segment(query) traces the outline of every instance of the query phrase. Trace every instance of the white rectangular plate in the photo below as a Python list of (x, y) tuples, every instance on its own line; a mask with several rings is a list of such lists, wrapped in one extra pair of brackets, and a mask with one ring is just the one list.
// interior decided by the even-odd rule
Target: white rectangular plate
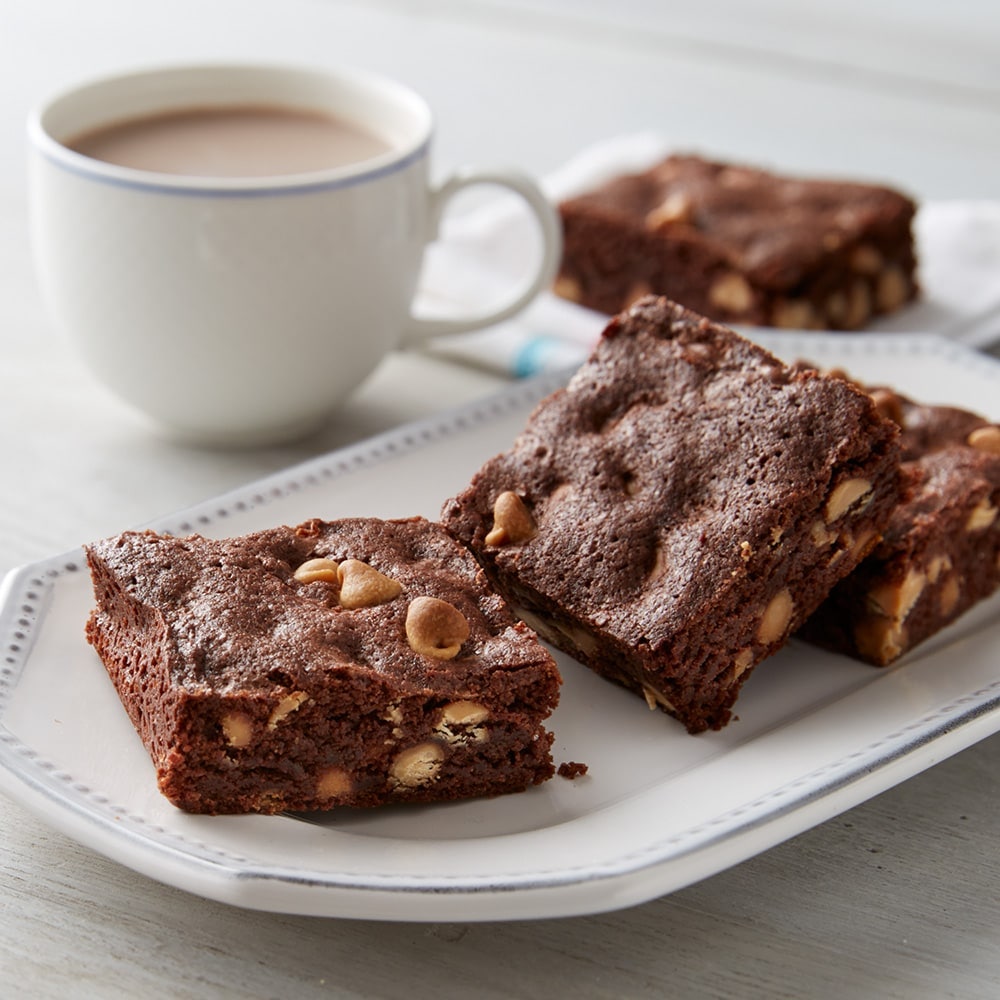
[[(640, 903), (711, 875), (835, 815), (1000, 729), (1000, 596), (984, 603), (891, 669), (879, 670), (794, 642), (755, 671), (737, 705), (738, 718), (723, 731), (691, 737), (674, 721), (560, 655), (565, 682), (561, 704), (552, 718), (556, 762), (585, 762), (590, 771), (572, 782), (558, 777), (524, 794), (448, 805), (335, 811), (318, 818), (184, 815), (159, 795), (150, 762), (82, 630), (93, 599), (81, 551), (13, 571), (4, 582), (0, 610), (0, 788), (66, 834), (156, 879), (237, 906), (306, 914), (404, 920), (493, 920), (592, 913)], [(534, 403), (562, 379), (517, 384), (495, 398), (314, 460), (153, 525), (163, 531), (223, 536), (316, 517), (437, 515), (443, 501), (463, 488), (483, 460), (512, 443)], [(896, 387), (928, 401), (958, 403), (1000, 420), (1000, 364), (952, 342), (930, 337), (760, 334), (757, 338), (789, 360), (802, 357)]]

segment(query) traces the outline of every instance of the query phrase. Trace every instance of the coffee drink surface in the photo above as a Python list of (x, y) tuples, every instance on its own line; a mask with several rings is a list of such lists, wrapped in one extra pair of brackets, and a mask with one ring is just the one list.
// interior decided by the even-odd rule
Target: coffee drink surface
[(319, 112), (279, 106), (248, 106), (188, 108), (117, 122), (78, 135), (66, 144), (76, 152), (105, 162), (146, 171), (200, 177), (258, 177), (305, 173), (362, 162), (390, 149), (388, 143), (348, 121)]

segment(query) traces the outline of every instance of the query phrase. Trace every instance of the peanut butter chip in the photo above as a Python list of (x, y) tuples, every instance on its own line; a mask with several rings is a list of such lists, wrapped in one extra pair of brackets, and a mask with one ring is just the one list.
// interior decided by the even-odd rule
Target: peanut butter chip
[(905, 626), (894, 619), (874, 617), (865, 619), (859, 622), (854, 631), (855, 645), (860, 655), (878, 665), (886, 665), (906, 651), (908, 641)]
[(666, 697), (662, 692), (648, 684), (643, 684), (643, 695), (649, 709), (654, 712), (660, 706), (668, 712), (674, 713), (676, 710), (674, 706)]
[(580, 302), (583, 297), (583, 291), (581, 285), (575, 278), (564, 274), (558, 276), (554, 284), (553, 290), (554, 294), (560, 297), (573, 302)]
[(340, 583), (340, 596), (339, 601), (342, 607), (350, 610), (378, 606), (398, 596), (403, 586), (397, 581), (387, 576), (360, 560), (347, 559), (339, 567)]
[(1000, 426), (992, 425), (988, 425), (974, 429), (968, 436), (967, 444), (976, 449), (991, 454), (1000, 455)]
[(694, 222), (694, 204), (689, 195), (681, 191), (673, 191), (663, 201), (646, 215), (645, 222), (646, 228), (654, 230), (680, 224), (688, 224)]
[(734, 659), (733, 666), (733, 678), (734, 680), (742, 676), (753, 663), (753, 649), (748, 647), (740, 651)]
[(441, 712), (441, 716), (434, 730), (436, 736), (451, 745), (485, 742), (488, 740), (488, 732), (484, 724), (489, 717), (489, 710), (480, 703), (469, 700), (459, 700), (445, 705)]
[(771, 645), (783, 637), (790, 624), (794, 609), (794, 602), (788, 589), (784, 588), (772, 598), (765, 609), (758, 625), (756, 636), (758, 642), (763, 645)]
[(966, 531), (971, 533), (991, 527), (997, 518), (999, 509), (991, 503), (989, 497), (983, 497), (977, 505), (969, 514), (965, 525)]
[(735, 272), (727, 272), (716, 278), (709, 288), (708, 293), (709, 300), (713, 306), (734, 313), (744, 313), (754, 305), (754, 294), (752, 288), (743, 276)]
[(243, 712), (234, 711), (226, 714), (220, 720), (224, 738), (231, 747), (238, 748), (244, 748), (252, 742), (253, 724), (251, 718)]
[(282, 698), (273, 709), (267, 723), (267, 729), (273, 730), (287, 717), (298, 710), (304, 702), (308, 701), (308, 696), (305, 692), (297, 691)]
[(321, 799), (333, 799), (347, 795), (352, 790), (353, 784), (351, 777), (344, 769), (337, 767), (329, 767), (319, 775), (317, 783), (317, 796)]
[(476, 725), (489, 718), (489, 710), (480, 703), (469, 700), (459, 700), (447, 704), (443, 707), (441, 715), (442, 721), (449, 725)]
[(812, 524), (810, 531), (810, 535), (814, 545), (818, 548), (823, 548), (832, 544), (837, 539), (837, 533), (828, 529), (822, 521), (818, 520)]
[(422, 596), (413, 600), (408, 608), (405, 624), (406, 638), (414, 652), (434, 658), (446, 660), (454, 658), (470, 634), (469, 624), (460, 611), (448, 602), (437, 598)]
[(390, 782), (394, 787), (412, 788), (428, 785), (437, 780), (445, 755), (445, 750), (440, 744), (433, 742), (426, 742), (401, 751), (392, 762), (389, 772)]
[(928, 581), (926, 573), (916, 568), (911, 568), (904, 579), (896, 582), (883, 584), (872, 589), (867, 596), (869, 607), (878, 614), (901, 621), (905, 620), (921, 595)]
[(339, 580), (338, 570), (339, 566), (336, 561), (325, 558), (315, 558), (306, 561), (297, 568), (293, 574), (294, 579), (302, 583), (309, 583), (319, 581), (337, 584)]
[(809, 329), (819, 326), (818, 318), (811, 303), (803, 299), (778, 300), (775, 304), (772, 319), (773, 325), (780, 328), (793, 329)]
[(936, 584), (943, 571), (944, 573), (953, 567), (953, 562), (950, 556), (946, 554), (942, 554), (934, 557), (928, 565), (927, 572), (927, 579), (930, 584)]
[(909, 283), (902, 269), (895, 265), (891, 265), (883, 270), (878, 277), (876, 288), (876, 302), (880, 311), (889, 312), (899, 308), (906, 300), (909, 294)]
[(531, 539), (538, 531), (531, 515), (520, 496), (512, 491), (505, 491), (498, 496), (494, 504), (494, 524), (492, 530), (485, 536), (485, 544), (490, 545), (520, 544)]
[(864, 478), (852, 478), (843, 481), (836, 486), (829, 496), (826, 506), (825, 513), (826, 523), (830, 524), (837, 520), (869, 496), (872, 491), (872, 483)]
[(940, 613), (944, 616), (948, 616), (952, 614), (956, 607), (961, 593), (959, 583), (955, 576), (951, 575), (942, 584), (939, 595), (939, 603)]

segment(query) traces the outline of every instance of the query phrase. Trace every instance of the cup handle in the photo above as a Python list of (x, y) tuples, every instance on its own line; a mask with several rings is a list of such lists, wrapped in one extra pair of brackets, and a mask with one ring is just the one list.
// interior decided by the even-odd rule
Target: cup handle
[(435, 238), (446, 203), (460, 190), (473, 185), (488, 184), (504, 187), (518, 194), (528, 205), (539, 224), (542, 240), (542, 259), (534, 277), (505, 303), (488, 312), (453, 318), (425, 318), (412, 316), (403, 338), (403, 346), (418, 345), (432, 338), (467, 332), (503, 321), (524, 309), (539, 292), (553, 283), (560, 263), (562, 247), (562, 224), (556, 209), (533, 180), (524, 175), (511, 171), (486, 171), (467, 169), (458, 171), (440, 187), (432, 191), (428, 226), (431, 239)]

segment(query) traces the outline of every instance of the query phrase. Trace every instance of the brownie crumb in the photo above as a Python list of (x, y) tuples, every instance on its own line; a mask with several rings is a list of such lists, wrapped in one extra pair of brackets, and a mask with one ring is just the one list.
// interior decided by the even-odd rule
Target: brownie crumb
[(587, 764), (574, 761), (560, 763), (557, 770), (558, 775), (569, 780), (574, 780), (579, 777), (586, 775), (589, 769)]

